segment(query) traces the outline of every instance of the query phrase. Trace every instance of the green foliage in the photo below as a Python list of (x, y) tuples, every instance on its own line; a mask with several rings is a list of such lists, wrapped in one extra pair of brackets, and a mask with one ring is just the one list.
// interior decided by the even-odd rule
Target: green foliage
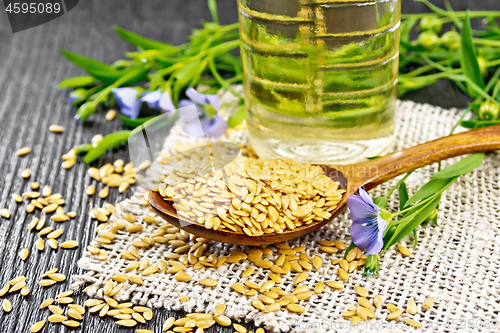
[(126, 130), (122, 130), (106, 135), (100, 143), (96, 147), (92, 147), (87, 153), (84, 158), (84, 163), (89, 164), (96, 160), (103, 154), (110, 149), (117, 147), (126, 142), (127, 142), (128, 138), (132, 131)]
[(71, 77), (61, 80), (57, 85), (57, 89), (74, 88), (72, 89), (77, 88), (89, 86), (93, 84), (97, 81), (94, 77), (90, 76), (73, 76), (75, 77)]

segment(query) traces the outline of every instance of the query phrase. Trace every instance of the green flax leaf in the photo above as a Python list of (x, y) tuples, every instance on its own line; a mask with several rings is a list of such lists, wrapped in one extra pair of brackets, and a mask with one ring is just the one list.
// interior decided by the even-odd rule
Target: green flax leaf
[(243, 104), (238, 107), (238, 108), (231, 116), (228, 120), (228, 127), (234, 127), (238, 125), (243, 122), (246, 118), (245, 105)]
[(395, 232), (388, 232), (384, 237), (384, 251), (398, 242), (420, 225), (439, 204), (439, 202), (441, 199), (441, 195), (434, 195), (435, 198), (424, 205), (412, 214), (408, 215), (404, 217), (399, 221), (396, 222), (399, 223), (394, 231)]
[(75, 154), (80, 155), (78, 154), (87, 153), (91, 148), (92, 150), (92, 145), (88, 143), (77, 146), (77, 147), (74, 148), (75, 152)]
[(118, 70), (108, 70), (104, 71), (98, 70), (94, 70), (88, 71), (91, 75), (98, 79), (102, 82), (106, 84), (110, 84), (115, 82), (121, 78), (126, 75), (134, 72), (136, 74), (131, 74), (130, 78), (125, 81), (120, 85), (124, 86), (131, 85), (139, 82), (147, 78), (147, 74), (150, 69), (139, 65), (139, 66)]
[(450, 165), (433, 175), (433, 179), (447, 179), (460, 176), (469, 172), (480, 166), (484, 159), (485, 153), (474, 153), (464, 158), (458, 162), (454, 164)]
[(117, 26), (114, 26), (113, 29), (125, 40), (131, 44), (144, 50), (157, 49), (168, 50), (172, 50), (172, 51), (176, 50), (176, 47), (169, 44), (164, 43), (149, 39), (127, 30)]
[(484, 98), (488, 100), (494, 100), (487, 92), (486, 94), (485, 90), (472, 81), (468, 76), (464, 75), (457, 74), (455, 75), (450, 75), (446, 77), (458, 84), (458, 82), (466, 82), (467, 84), (468, 89), (474, 92), (474, 96), (479, 96)]
[(498, 125), (500, 124), (500, 120), (490, 121), (485, 121), (477, 120), (475, 121), (462, 121), (460, 124), (462, 127), (470, 129), (475, 129), (490, 126), (494, 125)]
[(218, 15), (217, 6), (216, 0), (208, 0), (208, 6), (212, 17), (212, 21), (217, 24), (219, 24), (219, 19)]
[(493, 90), (492, 96), (498, 101), (500, 102), (500, 79), (496, 84)]
[(104, 154), (108, 150), (119, 146), (127, 141), (131, 131), (127, 130), (120, 131), (114, 132), (105, 136), (101, 142), (95, 147), (91, 148), (85, 156), (83, 161), (87, 164), (90, 164)]
[(418, 190), (413, 196), (409, 198), (404, 207), (406, 208), (410, 206), (411, 204), (423, 199), (425, 199), (437, 193), (441, 193), (453, 183), (458, 177), (453, 178), (443, 179), (432, 179)]
[(196, 60), (198, 61), (191, 62), (187, 64), (179, 70), (175, 76), (175, 82), (173, 86), (173, 95), (174, 103), (178, 102), (178, 97), (181, 91), (185, 88), (187, 88), (190, 83), (198, 74), (201, 64), (201, 60)]
[(403, 181), (399, 187), (398, 191), (399, 193), (399, 204), (400, 210), (403, 210), (407, 201), (408, 201), (409, 197), (407, 190), (406, 184)]
[(134, 128), (141, 125), (150, 120), (157, 117), (158, 116), (153, 116), (138, 118), (133, 119), (129, 117), (128, 117), (121, 114), (118, 115), (123, 125), (123, 126), (130, 127)]
[[(485, 87), (484, 81), (482, 76), (480, 70), (477, 59), (477, 53), (473, 43), (472, 29), (470, 20), (469, 11), (467, 11), (461, 35), (461, 66), (466, 76), (473, 82), (481, 88)], [(475, 97), (477, 96), (477, 92), (469, 87), (468, 89), (470, 95)]]
[(85, 87), (93, 84), (97, 81), (94, 77), (88, 76), (73, 76), (75, 77), (70, 77), (62, 80), (58, 83), (56, 88), (59, 89), (70, 88), (74, 88)]
[(88, 72), (94, 70), (100, 70), (102, 71), (111, 70), (110, 66), (102, 62), (83, 56), (63, 49), (59, 51), (70, 61), (83, 69)]
[(384, 250), (392, 246), (398, 242), (423, 222), (438, 205), (441, 199), (441, 195), (436, 195), (434, 199), (430, 201), (414, 213), (410, 215), (403, 218), (408, 220), (398, 225), (395, 232), (392, 235), (391, 239), (386, 242), (386, 237), (384, 237)]

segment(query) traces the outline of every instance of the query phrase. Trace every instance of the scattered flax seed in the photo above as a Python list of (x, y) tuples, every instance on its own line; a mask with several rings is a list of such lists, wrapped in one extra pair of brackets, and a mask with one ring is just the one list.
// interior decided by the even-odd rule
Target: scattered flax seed
[(36, 230), (40, 231), (41, 230), (44, 228), (45, 224), (46, 220), (45, 222), (45, 219), (38, 220), (37, 218)]
[(224, 304), (221, 304), (217, 305), (215, 309), (214, 316), (222, 315), (226, 309), (226, 305)]
[(367, 319), (367, 313), (365, 308), (361, 306), (360, 306), (356, 308), (356, 312), (355, 310), (357, 316), (366, 321)]
[(42, 190), (42, 195), (45, 197), (49, 197), (52, 193), (52, 191), (50, 187), (51, 186), (45, 185)]
[(146, 323), (146, 320), (145, 319), (141, 314), (137, 313), (132, 313), (132, 318), (138, 322), (142, 323)]
[(73, 293), (73, 290), (69, 290), (65, 291), (56, 296), (56, 298), (68, 297), (69, 296), (73, 295), (74, 291)]
[(17, 152), (17, 155), (20, 156), (24, 156), (30, 153), (31, 151), (32, 150), (28, 147), (22, 147), (24, 148), (20, 148)]
[(12, 306), (11, 302), (7, 299), (4, 299), (2, 306), (4, 312), (8, 312), (7, 313), (11, 311), (12, 310)]
[(109, 110), (108, 110), (105, 116), (105, 118), (107, 121), (111, 121), (116, 118), (117, 115), (117, 111), (113, 109)]
[(37, 190), (39, 188), (40, 184), (37, 182), (32, 182), (30, 185), (33, 190)]
[(217, 280), (213, 279), (201, 279), (199, 280), (198, 281), (198, 282), (204, 285), (209, 287), (213, 287), (217, 285)]
[(21, 281), (12, 286), (9, 292), (11, 293), (16, 291), (20, 290), (26, 286), (26, 281)]
[(244, 295), (247, 293), (247, 292), (244, 286), (239, 283), (233, 283), (232, 288), (236, 291)]
[(1, 209), (0, 210), (0, 215), (4, 218), (9, 219), (11, 215), (9, 209), (5, 208)]
[(132, 327), (136, 325), (138, 323), (134, 320), (130, 319), (126, 320), (120, 320), (115, 323), (118, 325), (128, 327)]
[(416, 305), (415, 301), (411, 298), (409, 298), (407, 302), (407, 306), (406, 311), (407, 309), (408, 314), (413, 315), (417, 313), (418, 311), (417, 305)]
[(12, 196), (15, 202), (16, 201), (18, 203), (22, 203), (23, 201), (23, 199), (21, 195), (17, 194), (12, 194)]
[(349, 262), (354, 261), (352, 260), (356, 259), (357, 253), (356, 249), (358, 248), (354, 248), (350, 250), (345, 259)]
[(49, 233), (47, 236), (48, 239), (56, 239), (60, 237), (64, 232), (64, 229), (58, 229)]
[(303, 313), (305, 310), (306, 309), (297, 304), (288, 304), (287, 307), (287, 309), (293, 312), (299, 313)]
[(49, 306), (49, 305), (53, 304), (54, 300), (53, 298), (50, 298), (45, 300), (41, 303), (40, 308), (41, 309), (42, 309)]
[(246, 333), (247, 331), (247, 329), (243, 326), (239, 324), (235, 323), (234, 322), (233, 326), (235, 330), (239, 333)]
[(349, 274), (343, 269), (339, 267), (338, 270), (338, 274), (341, 279), (347, 281), (345, 280), (349, 280)]
[(46, 322), (45, 320), (41, 320), (32, 325), (29, 330), (31, 331), (29, 332), (35, 333), (39, 332), (44, 326)]
[(358, 299), (358, 303), (362, 306), (367, 309), (373, 309), (373, 307), (369, 300), (367, 298), (363, 297), (359, 297)]
[(104, 187), (99, 193), (100, 194), (98, 194), (100, 198), (104, 199), (105, 198), (109, 195), (109, 189), (108, 187)]
[(321, 267), (323, 262), (321, 258), (322, 257), (316, 256), (312, 258), (312, 262), (313, 266), (316, 270), (319, 270)]
[(71, 241), (66, 241), (60, 244), (60, 246), (61, 248), (70, 249), (77, 247), (78, 245), (76, 240), (69, 240)]
[(363, 297), (367, 297), (368, 295), (368, 291), (364, 288), (356, 285), (355, 288), (356, 293), (360, 296)]
[(70, 309), (67, 311), (68, 317), (78, 320), (82, 320), (83, 318), (81, 313), (73, 309)]
[(399, 245), (397, 246), (399, 251), (403, 256), (407, 256), (407, 257), (411, 256), (412, 252), (411, 250), (406, 247), (402, 245)]
[(129, 187), (129, 183), (125, 182), (123, 184), (122, 182), (119, 186), (119, 192), (121, 193), (125, 192), (128, 188)]
[(352, 317), (356, 314), (356, 312), (352, 310), (348, 310), (350, 311), (343, 312), (342, 315), (342, 316), (347, 318)]
[(404, 317), (403, 322), (409, 326), (410, 326), (415, 329), (419, 329), (421, 326), (420, 322), (414, 320), (409, 318), (405, 318)]
[(175, 321), (175, 318), (173, 317), (169, 317), (165, 322), (163, 326), (163, 331), (168, 331), (173, 325)]
[(39, 284), (40, 286), (45, 287), (55, 285), (53, 284), (57, 283), (57, 281), (46, 279), (44, 279), (39, 282)]
[(64, 274), (60, 273), (54, 273), (47, 276), (54, 281), (61, 282), (66, 280), (66, 276)]
[(380, 308), (382, 303), (382, 299), (381, 295), (376, 295), (373, 299), (373, 304), (376, 308)]
[(84, 304), (87, 307), (91, 307), (105, 303), (101, 300), (95, 299), (89, 299), (85, 301)]
[(69, 304), (68, 306), (71, 310), (75, 310), (76, 311), (82, 315), (85, 314), (85, 310), (83, 306), (76, 304)]
[(4, 286), (0, 291), (0, 297), (5, 295), (9, 290), (10, 288), (10, 284), (8, 284)]
[(35, 205), (33, 203), (29, 203), (26, 207), (26, 212), (28, 213), (32, 213), (34, 210), (35, 209)]
[(65, 320), (67, 321), (63, 321), (62, 324), (69, 327), (76, 328), (80, 326), (80, 323), (78, 321), (70, 320)]
[(31, 175), (31, 173), (29, 169), (28, 168), (24, 169), (21, 173), (21, 177), (25, 179), (29, 178)]
[(72, 168), (75, 164), (76, 162), (76, 158), (72, 159), (69, 159), (64, 161), (61, 165), (64, 169), (68, 169)]
[(36, 246), (39, 251), (43, 251), (45, 249), (45, 245), (42, 238), (39, 238), (36, 242)]
[(49, 312), (50, 310), (53, 314), (58, 315), (62, 315), (64, 312), (64, 310), (58, 306), (54, 305), (50, 305), (49, 308)]
[(315, 287), (314, 290), (315, 293), (318, 294), (322, 293), (324, 290), (324, 285), (323, 281), (319, 281)]
[(294, 281), (294, 285), (297, 285), (301, 283), (306, 280), (307, 276), (307, 273), (305, 272), (301, 272), (303, 273), (299, 273), (295, 278)]
[(221, 315), (214, 318), (218, 324), (222, 326), (226, 326), (226, 327), (231, 325), (231, 319), (223, 315)]
[(395, 305), (391, 303), (387, 303), (386, 306), (387, 309), (391, 312), (393, 312), (399, 310)]
[(95, 193), (95, 187), (93, 185), (89, 185), (86, 190), (87, 195), (91, 196), (92, 195)]
[(17, 277), (13, 279), (8, 282), (9, 285), (14, 285), (20, 282), (25, 281), (26, 281), (26, 277), (24, 276), (17, 276)]
[(20, 293), (22, 296), (26, 296), (28, 295), (30, 291), (28, 287), (27, 288), (26, 286), (22, 288), (20, 292)]
[(391, 314), (388, 314), (386, 319), (389, 320), (394, 320), (398, 318), (403, 312), (405, 310), (401, 309), (390, 313)]
[(180, 303), (185, 303), (189, 301), (189, 297), (188, 296), (184, 296), (179, 299)]
[(429, 297), (431, 298), (427, 298), (422, 304), (422, 308), (426, 310), (431, 309), (433, 305), (435, 300), (435, 297)]
[(40, 236), (43, 236), (48, 234), (53, 231), (53, 228), (51, 227), (46, 227), (44, 228), (38, 232), (39, 237)]
[(64, 127), (60, 125), (54, 124), (49, 127), (49, 130), (54, 133), (58, 133), (58, 134), (63, 132), (64, 131)]
[(325, 283), (330, 287), (334, 289), (342, 289), (344, 288), (344, 284), (342, 282), (336, 281), (326, 281)]
[(174, 274), (175, 279), (182, 282), (186, 282), (191, 280), (191, 276), (186, 273), (181, 272)]

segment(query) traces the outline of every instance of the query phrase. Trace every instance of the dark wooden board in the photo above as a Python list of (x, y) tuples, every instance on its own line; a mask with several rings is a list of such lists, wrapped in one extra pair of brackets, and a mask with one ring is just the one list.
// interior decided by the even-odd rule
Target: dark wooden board
[[(6, 297), (13, 303), (14, 310), (9, 315), (0, 311), (0, 332), (27, 332), (33, 322), (48, 318), (48, 310), (37, 309), (43, 300), (69, 288), (70, 280), (46, 289), (37, 285), (44, 271), (56, 267), (69, 277), (74, 273), (83, 274), (75, 265), (85, 246), (93, 237), (97, 223), (89, 219), (88, 212), (95, 206), (101, 206), (104, 201), (95, 196), (90, 198), (83, 192), (91, 180), (86, 174), (87, 167), (81, 161), (69, 170), (62, 169), (60, 156), (77, 144), (87, 142), (97, 133), (106, 134), (120, 128), (120, 121), (104, 122), (101, 117), (82, 125), (72, 120), (75, 110), (65, 99), (67, 92), (55, 90), (55, 83), (65, 77), (83, 73), (59, 55), (58, 49), (63, 48), (108, 62), (120, 58), (124, 51), (134, 50), (111, 30), (115, 24), (155, 39), (176, 43), (182, 43), (192, 28), (198, 27), (201, 19), (210, 20), (205, 0), (162, 1), (158, 0), (128, 1), (108, 0), (84, 0), (67, 14), (47, 24), (25, 31), (13, 34), (2, 6), (0, 13), (0, 207), (8, 207), (12, 214), (10, 219), (0, 219), (0, 285), (19, 275), (27, 275), (31, 295), (25, 299), (17, 293)], [(29, 214), (25, 212), (26, 202), (19, 205), (13, 201), (12, 194), (28, 191), (30, 181), (37, 181), (42, 185), (50, 185), (54, 192), (62, 193), (67, 202), (66, 209), (76, 211), (78, 216), (70, 222), (49, 225), (66, 229), (62, 240), (76, 239), (80, 245), (77, 249), (39, 252), (35, 249), (36, 233), (27, 231), (27, 225), (34, 216), (41, 217), (41, 213)], [(407, 95), (406, 98), (437, 105), (463, 107), (468, 99), (444, 80), (429, 88)], [(119, 329), (112, 320), (104, 320), (94, 315), (86, 314), (80, 332), (133, 332), (133, 329)], [(453, 5), (457, 10), (466, 8), (500, 10), (500, 2), (493, 0), (472, 1), (454, 0)], [(236, 0), (219, 0), (220, 17), (223, 24), (235, 22), (237, 18)], [(178, 317), (183, 313), (156, 310), (154, 319), (146, 327), (160, 333), (165, 318), (174, 315)], [(96, 164), (101, 165), (127, 155), (125, 148), (104, 155)], [(425, 6), (408, 0), (403, 0), (403, 12), (423, 11)], [(48, 132), (48, 126), (55, 123), (62, 125), (67, 129), (61, 136)], [(69, 329), (60, 325), (47, 325), (42, 332), (65, 332)], [(107, 200), (113, 203), (129, 195), (131, 190), (120, 196), (114, 189)], [(31, 146), (32, 152), (24, 157), (17, 157), (15, 153), (22, 146)], [(18, 251), (25, 247), (31, 251), (29, 258), (23, 263), (18, 256)], [(31, 168), (32, 177), (24, 181), (19, 174), (26, 167)], [(75, 299), (80, 305), (87, 298), (77, 293)], [(219, 328), (208, 331), (229, 332), (234, 330)], [(443, 4), (442, 0), (435, 0), (436, 5)]]

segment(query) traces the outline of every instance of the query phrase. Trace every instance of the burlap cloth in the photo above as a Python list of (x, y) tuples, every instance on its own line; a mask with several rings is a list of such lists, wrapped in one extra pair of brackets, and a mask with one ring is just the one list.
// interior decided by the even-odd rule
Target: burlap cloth
[[(213, 312), (216, 305), (223, 303), (227, 305), (226, 315), (237, 320), (251, 321), (272, 331), (346, 331), (350, 330), (400, 332), (403, 328), (385, 320), (389, 312), (384, 308), (376, 311), (379, 317), (358, 328), (346, 328), (349, 322), (341, 317), (349, 304), (357, 303), (353, 285), (364, 286), (372, 295), (381, 294), (385, 304), (389, 302), (403, 309), (411, 296), (416, 302), (420, 311), (414, 316), (404, 314), (400, 318), (412, 318), (421, 322), (424, 331), (471, 331), (479, 325), (486, 326), (480, 331), (500, 331), (498, 324), (500, 305), (500, 214), (498, 210), (500, 194), (499, 180), (500, 160), (496, 153), (489, 153), (480, 167), (461, 178), (443, 194), (439, 210), (439, 228), (429, 223), (417, 228), (419, 242), (411, 257), (404, 257), (393, 248), (380, 258), (380, 276), (376, 278), (364, 277), (361, 269), (352, 274), (344, 289), (337, 291), (325, 286), (325, 291), (300, 303), (307, 311), (299, 315), (286, 310), (264, 314), (251, 305), (251, 299), (236, 293), (230, 285), (241, 280), (241, 273), (251, 265), (257, 271), (248, 279), (259, 284), (268, 278), (268, 271), (255, 267), (248, 259), (235, 264), (224, 263), (220, 268), (195, 269), (190, 265), (183, 270), (194, 278), (189, 282), (177, 282), (172, 274), (160, 273), (144, 277), (144, 285), (128, 284), (114, 297), (119, 301), (130, 300), (135, 303), (157, 308), (180, 309), (190, 312)], [(123, 272), (128, 262), (119, 255), (130, 248), (133, 240), (150, 235), (163, 221), (158, 217), (158, 225), (142, 222), (142, 216), (155, 214), (148, 208), (140, 204), (145, 190), (138, 188), (131, 198), (117, 204), (117, 211), (110, 220), (124, 220), (121, 214), (128, 213), (134, 215), (144, 227), (143, 232), (132, 234), (120, 231), (112, 244), (106, 247), (110, 257), (105, 261), (99, 261), (87, 251), (77, 264), (87, 272), (73, 278), (75, 288), (87, 282), (100, 287), (112, 276)], [(398, 106), (395, 151), (447, 135), (460, 115), (459, 110), (445, 110), (433, 106), (399, 101)], [(350, 244), (348, 228), (351, 222), (346, 209), (330, 223), (317, 231), (288, 243), (292, 246), (305, 245), (309, 256), (319, 255), (324, 259), (323, 269), (310, 271), (304, 283), (312, 289), (319, 281), (337, 280), (337, 265), (331, 264), (331, 259), (341, 257), (341, 253), (329, 254), (319, 251), (316, 241), (338, 239)], [(195, 143), (197, 139), (186, 134), (180, 123), (175, 125), (165, 143), (163, 152), (169, 154), (176, 153), (173, 149), (178, 141)], [(437, 169), (437, 164), (415, 171), (407, 181), (409, 192), (413, 193), (426, 182)], [(171, 250), (171, 246), (158, 244), (145, 250), (138, 249), (140, 259), (147, 258), (153, 263), (162, 258), (164, 253)], [(218, 256), (229, 255), (229, 251), (242, 249), (242, 247), (212, 243), (209, 250)], [(227, 139), (236, 142), (245, 142), (246, 130), (231, 131)], [(293, 280), (296, 272), (284, 277), (281, 288), (289, 293), (294, 289)], [(371, 191), (372, 197), (386, 193), (397, 180), (393, 180)], [(219, 282), (215, 288), (204, 287), (195, 281), (203, 278), (214, 278)], [(421, 303), (430, 296), (437, 297), (433, 309), (425, 311), (421, 307)], [(398, 200), (396, 192), (389, 201), (389, 211), (397, 211)], [(87, 292), (92, 297), (103, 297), (102, 288), (96, 292), (95, 286)], [(408, 236), (402, 243), (411, 248), (413, 244), (413, 236)], [(232, 100), (233, 96), (228, 93), (221, 96), (222, 103)], [(179, 298), (187, 295), (190, 300), (182, 305)], [(458, 159), (443, 162), (445, 166)]]

